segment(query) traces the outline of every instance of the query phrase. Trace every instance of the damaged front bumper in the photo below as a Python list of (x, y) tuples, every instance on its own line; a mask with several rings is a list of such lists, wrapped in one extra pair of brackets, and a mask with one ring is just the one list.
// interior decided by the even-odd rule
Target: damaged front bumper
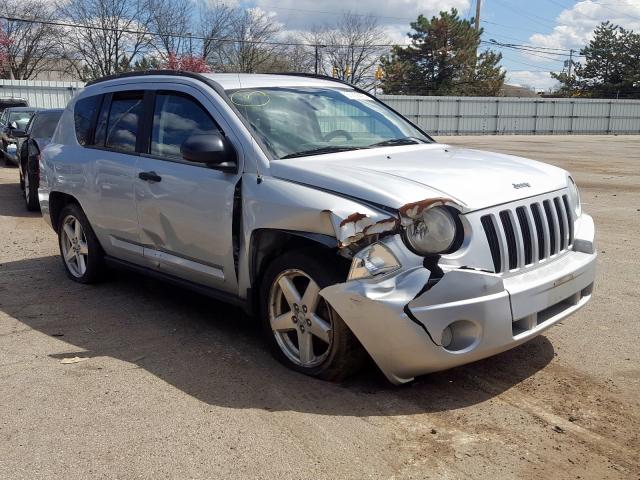
[[(410, 381), (416, 376), (465, 364), (505, 351), (529, 340), (585, 305), (590, 298), (594, 283), (596, 259), (593, 222), (587, 214), (578, 219), (581, 224), (574, 242), (573, 249), (519, 273), (507, 276), (466, 268), (447, 267), (441, 279), (430, 288), (425, 289), (431, 274), (422, 264), (415, 264), (382, 278), (350, 281), (325, 288), (320, 292), (340, 315), (391, 382), (398, 384)], [(404, 247), (398, 237), (385, 240), (396, 251)]]

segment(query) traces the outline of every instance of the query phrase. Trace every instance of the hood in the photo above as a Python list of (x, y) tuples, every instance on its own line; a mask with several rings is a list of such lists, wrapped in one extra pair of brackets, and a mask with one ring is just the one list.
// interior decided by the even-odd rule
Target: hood
[(443, 144), (427, 144), (353, 151), (272, 161), (270, 168), (272, 176), (340, 193), (353, 197), (394, 208), (399, 208), (409, 203), (435, 197), (448, 197), (462, 206), (465, 212), (481, 209), (561, 189), (567, 187), (567, 172), (557, 167), (516, 156), (453, 147)]

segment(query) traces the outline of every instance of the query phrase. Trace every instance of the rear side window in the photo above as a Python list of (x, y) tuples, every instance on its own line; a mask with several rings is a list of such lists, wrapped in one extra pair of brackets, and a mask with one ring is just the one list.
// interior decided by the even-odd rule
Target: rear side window
[(156, 94), (155, 102), (150, 153), (154, 155), (165, 157), (182, 158), (180, 150), (181, 146), (191, 135), (216, 133), (220, 131), (215, 122), (204, 108), (195, 100), (185, 95), (164, 93)]
[(36, 115), (32, 120), (33, 124), (31, 127), (31, 136), (38, 138), (51, 138), (54, 132), (60, 118), (62, 112), (53, 112), (49, 113), (41, 113)]
[(106, 130), (105, 147), (124, 152), (135, 152), (139, 125), (139, 121), (143, 112), (143, 95), (140, 93), (132, 94), (129, 93), (125, 94), (114, 95), (111, 104), (106, 123)]
[(80, 145), (88, 145), (91, 141), (91, 136), (93, 121), (100, 105), (101, 95), (88, 97), (78, 100), (74, 107), (74, 121), (77, 140)]

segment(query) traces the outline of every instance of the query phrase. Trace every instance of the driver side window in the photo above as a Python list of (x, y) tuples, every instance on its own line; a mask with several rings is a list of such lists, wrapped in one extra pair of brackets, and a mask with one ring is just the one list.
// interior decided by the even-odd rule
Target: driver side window
[(220, 130), (207, 111), (196, 101), (188, 96), (175, 93), (158, 93), (155, 98), (150, 154), (157, 156), (182, 159), (180, 148), (184, 141), (192, 135), (218, 133)]

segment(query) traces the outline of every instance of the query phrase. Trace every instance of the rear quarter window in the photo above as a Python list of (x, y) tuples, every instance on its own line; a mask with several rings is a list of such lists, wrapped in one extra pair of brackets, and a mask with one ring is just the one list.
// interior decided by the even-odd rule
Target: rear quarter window
[(101, 95), (83, 98), (77, 101), (74, 107), (74, 116), (75, 130), (78, 143), (83, 146), (91, 143), (92, 132), (94, 120), (101, 103)]

